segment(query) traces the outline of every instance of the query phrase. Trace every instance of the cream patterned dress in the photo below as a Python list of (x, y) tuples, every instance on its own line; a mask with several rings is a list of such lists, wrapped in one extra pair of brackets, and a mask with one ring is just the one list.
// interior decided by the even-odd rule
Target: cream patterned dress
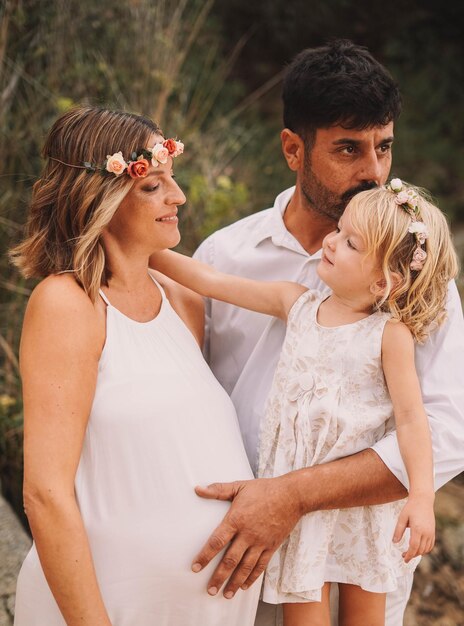
[[(391, 403), (381, 366), (381, 346), (383, 330), (389, 317), (386, 313), (378, 312), (354, 323), (336, 327), (321, 327), (317, 321), (317, 313), (322, 297), (318, 292), (307, 291), (296, 301), (289, 314), (286, 336), (272, 386), (261, 430), (259, 470), (259, 477), (273, 477), (295, 470), (327, 462), (356, 453), (369, 447), (394, 428)], [(304, 516), (270, 561), (266, 574), (263, 595), (264, 601), (272, 603), (320, 601), (322, 585), (327, 581), (355, 584), (370, 592), (389, 592), (397, 588), (397, 578), (414, 569), (418, 558), (406, 565), (401, 556), (408, 542), (408, 536), (399, 544), (393, 544), (392, 537), (397, 518), (405, 501), (398, 501), (390, 504), (314, 512)]]

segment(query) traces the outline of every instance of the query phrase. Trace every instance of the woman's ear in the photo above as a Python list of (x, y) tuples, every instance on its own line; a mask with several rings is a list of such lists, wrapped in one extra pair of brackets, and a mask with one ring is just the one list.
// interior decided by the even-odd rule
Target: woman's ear
[(289, 129), (287, 127), (281, 131), (281, 144), (283, 153), (289, 168), (293, 171), (297, 171), (304, 165), (304, 142), (300, 136)]
[(388, 297), (392, 291), (396, 290), (398, 286), (402, 284), (403, 278), (400, 274), (395, 272), (390, 273), (391, 286), (387, 294), (387, 282), (383, 274), (378, 280), (371, 284), (370, 289), (371, 292), (376, 298), (381, 299)]

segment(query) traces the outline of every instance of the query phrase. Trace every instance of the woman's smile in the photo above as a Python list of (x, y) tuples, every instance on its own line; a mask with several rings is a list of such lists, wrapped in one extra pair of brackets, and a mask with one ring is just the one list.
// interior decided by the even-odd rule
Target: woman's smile
[(166, 215), (156, 219), (155, 221), (161, 223), (176, 224), (178, 223), (177, 210), (176, 208), (176, 212), (168, 215)]

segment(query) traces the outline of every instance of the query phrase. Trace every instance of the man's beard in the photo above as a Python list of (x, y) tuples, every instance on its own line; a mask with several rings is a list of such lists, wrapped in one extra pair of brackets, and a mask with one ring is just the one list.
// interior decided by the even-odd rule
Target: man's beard
[(301, 189), (303, 194), (311, 209), (318, 214), (334, 221), (338, 221), (347, 205), (353, 196), (363, 191), (375, 188), (377, 186), (375, 182), (371, 181), (366, 181), (355, 187), (349, 189), (342, 194), (338, 195), (330, 190), (317, 178), (312, 170), (309, 158), (305, 165), (305, 173), (301, 183)]

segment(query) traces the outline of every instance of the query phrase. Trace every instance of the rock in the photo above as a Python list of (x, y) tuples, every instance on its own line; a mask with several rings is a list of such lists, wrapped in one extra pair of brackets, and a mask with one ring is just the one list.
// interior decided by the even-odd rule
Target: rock
[(435, 513), (438, 521), (444, 522), (445, 524), (451, 521), (456, 522), (461, 522), (464, 518), (464, 496), (463, 498), (464, 485), (457, 478), (455, 481), (448, 483), (437, 492), (435, 503)]
[(441, 534), (442, 546), (444, 554), (455, 569), (458, 570), (462, 568), (464, 561), (464, 522), (457, 525), (448, 526), (442, 530)]
[(13, 622), (13, 616), (14, 598), (17, 576), (22, 563), (30, 547), (32, 542), (20, 524), (16, 516), (4, 499), (0, 495), (0, 626), (10, 626)]
[(463, 550), (464, 534), (464, 475), (461, 475), (446, 485), (437, 493), (435, 510), (437, 519), (436, 545), (431, 554), (423, 557), (415, 573), (412, 594), (406, 610), (403, 626), (464, 626), (464, 554)]

